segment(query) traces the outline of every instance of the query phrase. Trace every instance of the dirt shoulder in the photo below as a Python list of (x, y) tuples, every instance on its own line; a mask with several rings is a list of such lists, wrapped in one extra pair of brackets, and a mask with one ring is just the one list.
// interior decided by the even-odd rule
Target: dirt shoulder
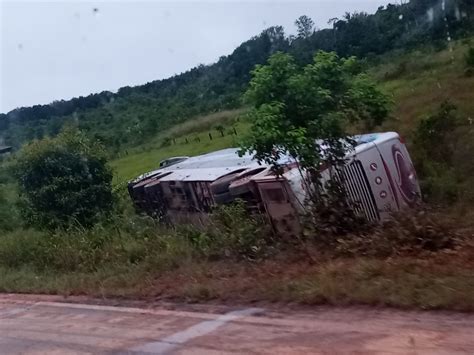
[(217, 353), (305, 354), (310, 353), (356, 353), (430, 354), (434, 353), (469, 354), (474, 346), (472, 335), (474, 328), (474, 315), (454, 312), (424, 311), (406, 311), (365, 307), (287, 307), (259, 307), (198, 305), (192, 309), (182, 304), (143, 304), (143, 306), (112, 307), (108, 305), (86, 304), (79, 302), (82, 297), (70, 297), (76, 304), (56, 302), (61, 299), (57, 296), (17, 295), (0, 295), (0, 340), (3, 352), (11, 354), (66, 353), (77, 350), (93, 353)]

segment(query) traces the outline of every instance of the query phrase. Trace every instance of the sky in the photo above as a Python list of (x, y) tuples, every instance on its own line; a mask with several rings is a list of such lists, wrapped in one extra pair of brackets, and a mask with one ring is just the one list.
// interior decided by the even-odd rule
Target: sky
[(380, 6), (386, 4), (387, 0), (374, 0), (250, 1), (199, 1), (195, 0), (153, 1), (42, 1), (0, 0), (0, 113), (5, 113), (17, 107), (49, 103), (55, 100), (67, 99), (107, 90), (115, 92), (120, 87), (137, 85), (178, 74), (200, 64), (212, 64), (221, 56), (230, 54), (239, 44), (273, 25), (283, 25), (287, 34), (295, 33), (294, 20), (304, 14), (310, 16), (319, 28), (327, 27), (329, 18), (339, 17), (346, 12), (360, 11), (373, 12)]

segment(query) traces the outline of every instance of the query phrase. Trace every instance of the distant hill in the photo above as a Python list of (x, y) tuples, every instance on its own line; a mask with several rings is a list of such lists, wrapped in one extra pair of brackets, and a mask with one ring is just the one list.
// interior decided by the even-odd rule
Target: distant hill
[(144, 85), (120, 88), (117, 93), (103, 92), (69, 100), (56, 101), (50, 104), (19, 108), (4, 114), (0, 114), (0, 136), (7, 145), (18, 147), (31, 140), (58, 133), (64, 124), (71, 123), (76, 124), (91, 135), (101, 140), (113, 151), (118, 151), (124, 147), (136, 146), (171, 126), (200, 115), (242, 106), (240, 98), (248, 83), (251, 70), (258, 64), (264, 63), (271, 54), (277, 51), (291, 52), (300, 63), (309, 62), (316, 50), (336, 51), (343, 56), (353, 55), (370, 58), (397, 49), (405, 50), (429, 43), (442, 48), (449, 40), (463, 37), (474, 31), (474, 2), (470, 0), (413, 0), (405, 4), (380, 7), (375, 14), (357, 13), (351, 14), (347, 13), (340, 18), (330, 20), (332, 28), (315, 31), (312, 21), (304, 16), (297, 21), (298, 35), (287, 37), (281, 27), (272, 27), (243, 43), (230, 55), (221, 57), (218, 62), (207, 66), (202, 65), (168, 79), (152, 81)]

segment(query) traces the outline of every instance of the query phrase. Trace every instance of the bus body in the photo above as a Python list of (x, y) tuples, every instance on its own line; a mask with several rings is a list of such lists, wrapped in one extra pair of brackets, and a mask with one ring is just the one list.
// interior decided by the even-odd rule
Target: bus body
[[(186, 159), (178, 163), (141, 176), (129, 184), (129, 191), (137, 209), (173, 224), (187, 223), (205, 224), (213, 206), (228, 203), (238, 198), (244, 200), (250, 211), (264, 212), (275, 230), (282, 234), (291, 235), (300, 233), (300, 215), (304, 213), (310, 187), (306, 174), (291, 157), (285, 156), (278, 163), (285, 168), (281, 176), (274, 175), (269, 166), (261, 165), (249, 155), (239, 157), (236, 150), (232, 148)], [(356, 144), (347, 154), (345, 163), (341, 168), (327, 167), (322, 173), (322, 180), (337, 179), (343, 184), (348, 199), (355, 212), (371, 222), (376, 222), (388, 219), (391, 213), (416, 204), (421, 194), (414, 167), (405, 145), (397, 133), (389, 132), (363, 135), (352, 137)]]

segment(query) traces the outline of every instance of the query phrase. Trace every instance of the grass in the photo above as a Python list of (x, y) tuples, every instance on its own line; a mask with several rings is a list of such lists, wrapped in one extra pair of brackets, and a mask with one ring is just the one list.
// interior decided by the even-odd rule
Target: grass
[(67, 273), (39, 272), (28, 268), (12, 269), (0, 267), (0, 274), (4, 275), (0, 281), (0, 292), (37, 293), (69, 295), (87, 295), (95, 297), (116, 297), (154, 299), (158, 298), (171, 301), (202, 302), (212, 301), (245, 303), (264, 302), (276, 302), (313, 305), (328, 304), (341, 306), (348, 305), (364, 305), (391, 306), (403, 308), (440, 309), (474, 311), (474, 267), (451, 262), (446, 259), (428, 259), (398, 258), (387, 260), (361, 258), (345, 260), (324, 261), (314, 265), (301, 261), (268, 260), (258, 264), (219, 262), (201, 262), (194, 260), (170, 271), (150, 270), (143, 265), (115, 265), (92, 272), (73, 272)]
[(392, 260), (358, 259), (333, 261), (323, 266), (312, 274), (282, 286), (276, 286), (278, 295), (288, 301), (300, 302), (310, 304), (326, 303), (337, 305), (357, 304), (380, 305), (403, 307), (413, 307), (425, 309), (441, 309), (474, 310), (474, 282), (472, 278), (473, 268), (461, 268), (447, 264), (440, 265), (435, 262), (427, 260), (407, 259), (400, 258)]
[(394, 103), (393, 112), (393, 119), (386, 122), (383, 126), (382, 130), (396, 130), (409, 139), (414, 129), (421, 118), (436, 111), (440, 103), (448, 99), (458, 106), (461, 114), (466, 118), (474, 117), (474, 101), (471, 96), (474, 91), (474, 78), (463, 75), (466, 67), (465, 56), (469, 48), (469, 44), (474, 38), (469, 40), (455, 41), (447, 49), (440, 51), (435, 51), (429, 47), (402, 54), (389, 54), (381, 58), (382, 63), (371, 70), (371, 74), (377, 78), (383, 90), (391, 96)]
[(88, 295), (98, 297), (119, 297), (132, 296), (136, 295), (141, 283), (147, 282), (142, 273), (134, 269), (134, 265), (125, 265), (121, 268), (117, 265), (112, 268), (103, 269), (93, 272), (71, 272), (67, 273), (47, 272), (39, 272), (29, 267), (15, 268), (8, 268), (0, 267), (0, 274), (3, 275), (0, 286), (0, 292), (13, 293), (59, 294), (65, 296), (74, 294), (79, 295)]
[[(172, 229), (157, 225), (147, 218), (125, 216), (106, 226), (97, 226), (91, 230), (80, 229), (51, 234), (30, 230), (17, 230), (3, 235), (0, 239), (0, 292), (36, 293), (134, 299), (160, 299), (183, 302), (207, 302), (211, 301), (239, 303), (270, 302), (343, 305), (355, 304), (366, 305), (379, 305), (410, 308), (474, 311), (474, 241), (469, 223), (459, 224), (451, 234), (456, 237), (455, 245), (432, 252), (416, 249), (413, 237), (411, 248), (403, 244), (387, 257), (385, 253), (366, 256), (336, 257), (328, 252), (322, 252), (320, 244), (312, 244), (310, 239), (304, 245), (272, 240), (267, 244), (261, 244), (261, 252), (254, 254), (255, 242), (262, 241), (267, 232), (256, 223), (252, 224), (240, 213), (238, 207), (225, 207), (222, 220), (214, 220), (214, 231), (182, 228)], [(433, 225), (431, 233), (442, 232), (442, 228)], [(371, 241), (378, 243), (376, 233)]]
[[(207, 153), (216, 150), (232, 147), (237, 147), (242, 137), (249, 128), (250, 124), (243, 119), (239, 119), (244, 110), (233, 110), (209, 115), (198, 118), (194, 121), (189, 121), (175, 127), (162, 133), (152, 141), (134, 149), (124, 154), (119, 158), (114, 160), (111, 164), (116, 173), (115, 178), (117, 183), (127, 181), (141, 174), (158, 168), (160, 161), (173, 156), (192, 156)], [(163, 147), (162, 142), (167, 137), (174, 137), (176, 142), (168, 146)], [(214, 128), (217, 125), (221, 125), (225, 128), (224, 137)], [(231, 134), (234, 127), (237, 135)], [(208, 133), (211, 133), (213, 139), (211, 141)]]

